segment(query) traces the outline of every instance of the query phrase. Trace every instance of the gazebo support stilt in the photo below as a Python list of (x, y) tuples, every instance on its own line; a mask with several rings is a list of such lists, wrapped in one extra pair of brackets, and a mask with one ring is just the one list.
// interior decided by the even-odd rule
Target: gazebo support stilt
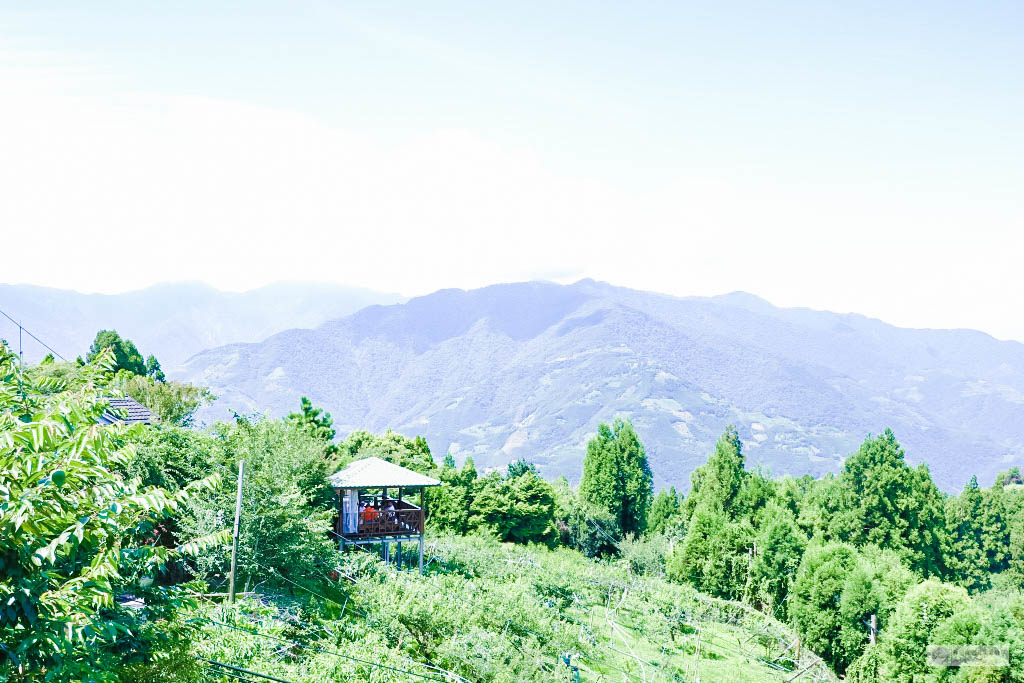
[(396, 557), (396, 565), (397, 569), (401, 570), (402, 564), (402, 544), (400, 541), (396, 543), (397, 554)]
[(419, 556), (418, 563), (419, 573), (422, 575), (424, 571), (423, 557), (424, 555), (424, 537), (422, 533), (419, 538)]

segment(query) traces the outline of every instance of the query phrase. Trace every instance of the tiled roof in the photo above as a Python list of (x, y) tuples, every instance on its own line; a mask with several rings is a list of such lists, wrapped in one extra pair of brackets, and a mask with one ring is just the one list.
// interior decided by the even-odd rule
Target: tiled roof
[(353, 462), (327, 479), (333, 488), (364, 488), (437, 486), (442, 483), (438, 480), (434, 479), (375, 457), (369, 457)]
[(147, 408), (130, 397), (122, 397), (120, 398), (108, 398), (109, 408), (100, 419), (101, 424), (109, 424), (120, 421), (126, 424), (134, 424), (139, 423), (152, 424), (158, 421), (157, 417)]

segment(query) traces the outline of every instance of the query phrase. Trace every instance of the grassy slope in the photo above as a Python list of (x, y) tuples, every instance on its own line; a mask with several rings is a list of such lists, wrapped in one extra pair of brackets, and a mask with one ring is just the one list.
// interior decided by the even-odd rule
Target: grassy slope
[[(387, 568), (368, 554), (349, 552), (344, 564), (355, 583), (343, 582), (338, 590), (320, 589), (318, 598), (299, 591), (310, 603), (265, 595), (261, 604), (247, 603), (235, 609), (207, 606), (201, 613), (239, 628), (207, 622), (199, 655), (296, 681), (366, 680), (377, 681), (415, 680), (418, 676), (445, 680), (448, 671), (473, 681), (572, 680), (571, 672), (559, 659), (567, 652), (582, 681), (782, 681), (814, 660), (809, 652), (796, 664), (785, 650), (794, 638), (784, 625), (742, 606), (715, 600), (658, 578), (633, 576), (624, 565), (589, 561), (573, 551), (513, 546), (479, 538), (450, 538), (430, 542), (427, 576)], [(800, 680), (833, 680), (832, 675), (818, 664)], [(240, 629), (256, 630), (264, 635), (251, 635)], [(300, 648), (283, 641), (301, 642)]]

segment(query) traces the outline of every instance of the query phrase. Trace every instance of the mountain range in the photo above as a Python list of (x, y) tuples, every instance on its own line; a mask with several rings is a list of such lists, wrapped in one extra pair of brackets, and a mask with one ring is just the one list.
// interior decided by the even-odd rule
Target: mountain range
[[(285, 329), (317, 326), (326, 321), (344, 316), (371, 304), (400, 302), (401, 296), (339, 285), (285, 282), (241, 293), (220, 291), (205, 284), (186, 282), (154, 285), (145, 289), (119, 294), (84, 294), (72, 291), (27, 285), (0, 284), (0, 308), (64, 357), (72, 360), (79, 355), (84, 356), (99, 329), (116, 329), (122, 336), (133, 340), (144, 356), (154, 353), (167, 371), (201, 350), (236, 342), (256, 342)], [(28, 336), (22, 335), (26, 362), (36, 362), (49, 352)], [(19, 328), (0, 315), (0, 335), (17, 348)]]
[(750, 294), (679, 298), (584, 280), (571, 285), (537, 282), (496, 285), (471, 291), (445, 290), (391, 305), (372, 305), (309, 329), (286, 329), (255, 343), (235, 343), (205, 350), (189, 359), (173, 376), (212, 387), (219, 400), (199, 417), (208, 420), (228, 418), (231, 411), (284, 414), (297, 408), (302, 395), (330, 411), (341, 435), (358, 428), (424, 435), (437, 457), (449, 450), (459, 461), (471, 455), (479, 468), (497, 468), (520, 456), (537, 464), (545, 475), (579, 480), (586, 443), (600, 422), (628, 416), (645, 444), (657, 486), (671, 484), (687, 489), (689, 473), (705, 460), (728, 423), (738, 427), (749, 463), (776, 475), (834, 473), (867, 435), (892, 427), (912, 463), (927, 462), (940, 488), (953, 492), (976, 473), (984, 484), (999, 471), (1024, 461), (1024, 343), (1000, 341), (977, 331), (901, 329), (860, 315), (778, 308)]

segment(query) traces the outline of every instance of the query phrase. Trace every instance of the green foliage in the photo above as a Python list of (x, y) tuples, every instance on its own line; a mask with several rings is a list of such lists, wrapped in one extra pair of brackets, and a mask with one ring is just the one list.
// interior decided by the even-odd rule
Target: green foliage
[(690, 518), (702, 503), (714, 505), (723, 511), (729, 519), (734, 519), (742, 514), (739, 498), (748, 474), (745, 469), (745, 460), (742, 450), (742, 445), (737, 432), (731, 424), (718, 439), (714, 452), (706, 463), (694, 470), (691, 476), (691, 491), (685, 502), (685, 512)]
[(1024, 683), (1024, 596), (1019, 592), (1006, 593), (993, 591), (973, 597), (969, 606), (958, 610), (935, 627), (931, 637), (931, 644), (950, 646), (999, 646), (1008, 648), (1009, 660), (1007, 666), (976, 666), (960, 668), (944, 667), (937, 672), (936, 679), (940, 681), (1001, 681), (1017, 683)]
[(890, 679), (896, 681), (911, 681), (923, 678), (929, 671), (926, 661), (927, 646), (932, 642), (933, 634), (941, 623), (969, 604), (967, 592), (962, 588), (930, 579), (911, 587), (896, 608), (892, 623), (885, 636), (891, 664), (886, 668)]
[(554, 524), (554, 504), (552, 487), (529, 468), (525, 468), (520, 474), (503, 478), (495, 473), (481, 480), (473, 500), (468, 525), (470, 529), (486, 529), (503, 541), (553, 543), (557, 536)]
[(305, 430), (315, 439), (324, 443), (324, 456), (329, 460), (335, 459), (339, 452), (338, 446), (333, 442), (336, 432), (333, 426), (333, 419), (330, 413), (320, 408), (314, 407), (312, 403), (307, 397), (303, 396), (300, 402), (300, 412), (294, 412), (289, 414), (286, 419), (294, 424), (300, 429)]
[(800, 531), (790, 510), (774, 504), (760, 522), (754, 541), (754, 555), (745, 589), (745, 601), (770, 613), (781, 619), (787, 617), (786, 601), (806, 546), (806, 540)]
[(689, 583), (699, 590), (727, 599), (740, 599), (744, 593), (750, 562), (750, 554), (753, 544), (753, 530), (747, 523), (731, 523), (721, 510), (710, 504), (704, 504), (694, 512), (684, 541), (667, 560), (667, 575), (674, 580)]
[(945, 520), (942, 497), (934, 485), (926, 466), (911, 469), (904, 460), (904, 453), (890, 430), (886, 430), (880, 437), (866, 439), (856, 454), (846, 460), (841, 474), (837, 479), (825, 480), (818, 502), (819, 508), (814, 524), (825, 538), (861, 545), (873, 545), (898, 552), (911, 568), (925, 576), (942, 576), (945, 572), (942, 549), (945, 539)]
[[(217, 486), (217, 475), (187, 484), (173, 493), (126, 479), (119, 472), (132, 465), (136, 453), (132, 442), (139, 432), (121, 425), (99, 426), (96, 421), (108, 406), (103, 395), (113, 361), (113, 351), (99, 351), (73, 390), (51, 378), (38, 386), (21, 374), (16, 357), (0, 343), (0, 606), (0, 653), (0, 677), (30, 674), (52, 680), (98, 679), (107, 669), (93, 665), (98, 661), (111, 661), (113, 648), (119, 648), (118, 660), (145, 660), (153, 645), (138, 625), (161, 610), (165, 619), (186, 602), (180, 591), (151, 587), (152, 576), (178, 555), (199, 552), (227, 540), (222, 528), (210, 528), (209, 535), (176, 549), (150, 544), (155, 527), (202, 490)], [(114, 604), (115, 592), (128, 590), (147, 596), (147, 608), (135, 616)], [(169, 632), (167, 646), (175, 641)]]
[(123, 371), (119, 371), (112, 384), (113, 388), (134, 399), (145, 406), (157, 416), (162, 424), (171, 426), (188, 427), (194, 425), (194, 412), (203, 405), (210, 403), (216, 399), (207, 388), (174, 381), (168, 382)]
[(959, 496), (949, 498), (946, 503), (947, 546), (944, 550), (949, 576), (973, 593), (990, 587), (992, 575), (1008, 568), (1010, 561), (1010, 529), (1005, 518), (1003, 487), (996, 487), (985, 492), (979, 489), (976, 477), (973, 477)]
[(834, 543), (821, 546), (811, 546), (805, 553), (797, 573), (789, 600), (789, 611), (794, 623), (806, 646), (815, 651), (834, 668), (841, 671), (847, 666), (848, 660), (840, 641), (842, 622), (840, 611), (840, 601), (843, 588), (855, 564), (856, 550), (849, 545)]
[(599, 425), (597, 435), (588, 443), (582, 478), (579, 489), (580, 498), (589, 506), (606, 510), (616, 519), (624, 533), (642, 533), (645, 529), (652, 496), (652, 476), (643, 446), (629, 422), (617, 418), (611, 426), (603, 423)]
[(145, 364), (145, 375), (159, 382), (164, 382), (166, 378), (159, 362), (154, 355), (150, 354), (146, 359)]
[[(113, 365), (109, 369), (113, 371), (124, 370), (137, 375), (147, 375), (147, 366), (135, 344), (130, 339), (124, 339), (114, 330), (100, 330), (91, 345), (86, 360), (92, 364), (100, 355), (102, 351), (109, 348), (113, 354)], [(160, 368), (154, 357), (155, 368)]]
[(432, 457), (429, 447), (421, 435), (411, 439), (390, 430), (381, 435), (375, 435), (365, 430), (358, 430), (351, 433), (338, 447), (339, 459), (331, 466), (334, 470), (353, 460), (369, 457), (376, 457), (417, 472), (433, 476), (436, 472), (437, 466)]
[[(260, 582), (277, 580), (271, 570), (294, 580), (312, 571), (323, 573), (333, 568), (336, 550), (328, 537), (336, 504), (326, 483), (327, 472), (322, 442), (280, 420), (262, 419), (252, 422), (240, 418), (235, 424), (217, 424), (211, 439), (211, 464), (234, 482), (239, 461), (245, 461), (240, 532), (238, 546), (238, 587), (250, 586)], [(201, 535), (209, 530), (233, 525), (236, 494), (235, 486), (226, 486), (208, 495), (197, 499), (184, 509), (178, 520), (186, 534)], [(229, 552), (208, 553), (195, 561), (195, 572), (213, 585), (222, 585), (227, 577)]]
[(650, 509), (646, 530), (648, 534), (660, 534), (665, 532), (680, 514), (680, 504), (678, 495), (673, 485), (667, 489), (662, 489), (655, 497)]

